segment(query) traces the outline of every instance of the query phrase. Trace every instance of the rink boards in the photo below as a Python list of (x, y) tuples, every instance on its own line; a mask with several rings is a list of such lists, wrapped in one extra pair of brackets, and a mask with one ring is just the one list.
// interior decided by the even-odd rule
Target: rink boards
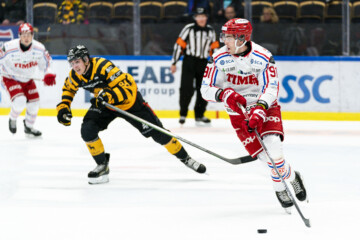
[[(279, 100), (283, 110), (285, 119), (339, 120), (360, 120), (360, 103), (359, 98), (360, 82), (358, 78), (360, 70), (357, 66), (360, 61), (360, 57), (276, 57), (280, 83)], [(173, 76), (170, 72), (170, 57), (166, 56), (105, 56), (116, 64), (120, 69), (133, 75), (138, 85), (139, 90), (150, 105), (161, 117), (178, 117), (179, 101), (179, 90), (181, 71), (181, 60), (177, 65), (178, 70)], [(65, 56), (53, 56), (53, 68), (57, 75), (57, 84), (53, 87), (45, 87), (41, 82), (37, 82), (40, 98), (40, 108), (39, 115), (51, 116), (56, 114), (55, 108), (57, 103), (61, 101), (62, 85), (70, 70), (70, 66), (67, 62)], [(75, 115), (83, 115), (89, 106), (90, 94), (80, 89), (75, 97), (72, 107)], [(223, 111), (222, 104), (209, 102), (207, 116), (214, 118), (226, 118), (227, 114)], [(0, 90), (0, 114), (9, 114), (10, 99), (2, 84)], [(190, 110), (195, 102), (191, 102)], [(191, 118), (194, 112), (189, 112)]]

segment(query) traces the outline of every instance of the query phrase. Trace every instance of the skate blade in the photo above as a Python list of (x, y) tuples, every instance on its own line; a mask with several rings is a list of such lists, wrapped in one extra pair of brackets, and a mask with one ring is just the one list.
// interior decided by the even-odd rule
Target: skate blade
[(88, 183), (91, 184), (101, 184), (109, 182), (109, 178), (108, 175), (103, 175), (97, 178), (88, 178)]
[(211, 123), (196, 122), (195, 121), (195, 126), (200, 127), (211, 127)]
[(31, 139), (41, 139), (42, 137), (42, 135), (36, 136), (32, 134), (26, 133), (25, 132), (25, 137)]
[(284, 208), (285, 212), (290, 215), (292, 214), (292, 207), (287, 207), (289, 208)]
[(300, 201), (302, 200), (298, 200), (298, 202), (308, 204), (309, 202), (309, 200), (308, 195), (304, 200)]

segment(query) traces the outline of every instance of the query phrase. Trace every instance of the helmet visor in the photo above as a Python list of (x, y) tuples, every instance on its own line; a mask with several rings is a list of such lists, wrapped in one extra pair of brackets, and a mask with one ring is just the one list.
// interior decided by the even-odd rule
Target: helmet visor
[(237, 35), (225, 33), (220, 33), (220, 38), (219, 36), (220, 42), (224, 43), (226, 39), (226, 41), (232, 41), (236, 40), (245, 41), (245, 35), (241, 34), (242, 35)]

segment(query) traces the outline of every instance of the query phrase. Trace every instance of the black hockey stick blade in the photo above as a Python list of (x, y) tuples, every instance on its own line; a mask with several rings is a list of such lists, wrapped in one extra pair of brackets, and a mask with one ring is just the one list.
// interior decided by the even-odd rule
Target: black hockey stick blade
[(165, 129), (151, 123), (128, 112), (118, 108), (104, 101), (103, 100), (102, 104), (107, 107), (115, 111), (133, 119), (150, 127), (169, 136), (173, 137), (181, 141), (201, 150), (208, 153), (209, 154), (221, 159), (231, 164), (237, 165), (239, 164), (251, 162), (257, 159), (258, 158), (253, 158), (249, 155), (233, 159), (226, 158), (220, 155), (200, 146), (194, 143), (175, 134)]
[(232, 164), (237, 165), (239, 164), (251, 162), (257, 160), (257, 157), (253, 158), (249, 155), (241, 157), (234, 159), (228, 159), (231, 161), (226, 161)]

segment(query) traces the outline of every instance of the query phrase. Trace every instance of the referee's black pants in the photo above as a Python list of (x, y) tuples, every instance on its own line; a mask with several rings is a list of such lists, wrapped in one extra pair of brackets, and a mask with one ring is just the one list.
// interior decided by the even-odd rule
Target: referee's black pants
[[(196, 90), (196, 100), (194, 110), (195, 114), (195, 118), (199, 118), (203, 117), (206, 109), (207, 103), (202, 97), (200, 90), (204, 72), (205, 68), (207, 64), (207, 59), (200, 59), (195, 57), (189, 56), (184, 56), (182, 67), (181, 83), (180, 88), (180, 116), (187, 116), (189, 104), (194, 93)], [(194, 78), (195, 80), (195, 89), (194, 86)]]

